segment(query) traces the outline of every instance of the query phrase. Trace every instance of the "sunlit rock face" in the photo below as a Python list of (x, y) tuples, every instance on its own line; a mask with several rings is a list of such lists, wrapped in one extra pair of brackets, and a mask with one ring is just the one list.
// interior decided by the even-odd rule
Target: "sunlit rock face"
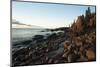
[(79, 33), (83, 31), (83, 25), (82, 16), (78, 16), (76, 21), (72, 24), (72, 28), (71, 26), (73, 32), (79, 32)]

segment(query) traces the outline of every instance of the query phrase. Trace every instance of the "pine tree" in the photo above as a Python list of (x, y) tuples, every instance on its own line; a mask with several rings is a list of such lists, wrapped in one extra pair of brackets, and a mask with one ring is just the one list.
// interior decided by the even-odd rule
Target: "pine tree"
[(85, 23), (84, 22), (85, 26), (86, 28), (87, 26), (87, 25), (89, 22), (89, 20), (91, 16), (91, 11), (89, 6), (85, 13), (85, 21), (84, 19)]
[(92, 14), (91, 13), (90, 7), (88, 7), (88, 15)]

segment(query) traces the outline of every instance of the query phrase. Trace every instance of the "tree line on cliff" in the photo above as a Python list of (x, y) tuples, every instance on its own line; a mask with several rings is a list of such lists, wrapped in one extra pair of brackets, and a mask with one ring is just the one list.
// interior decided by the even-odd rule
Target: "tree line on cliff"
[(84, 34), (84, 33), (92, 31), (94, 29), (95, 31), (96, 27), (96, 12), (91, 12), (90, 7), (88, 7), (87, 11), (86, 9), (85, 15), (78, 16), (77, 20), (73, 22), (73, 23), (70, 28), (70, 29), (73, 33), (77, 35)]

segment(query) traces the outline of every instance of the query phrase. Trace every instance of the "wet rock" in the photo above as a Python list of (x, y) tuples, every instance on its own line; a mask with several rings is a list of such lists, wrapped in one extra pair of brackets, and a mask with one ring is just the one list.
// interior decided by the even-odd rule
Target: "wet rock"
[(56, 35), (58, 34), (54, 33), (50, 35), (49, 35), (47, 39), (54, 39), (58, 36)]
[(71, 54), (69, 55), (68, 56), (68, 62), (72, 62), (73, 58), (72, 60), (72, 54)]
[(76, 62), (76, 61), (79, 57), (80, 56), (73, 53), (71, 54), (69, 54), (68, 57), (68, 62)]
[(25, 57), (24, 55), (20, 55), (14, 59), (16, 60), (14, 61), (22, 61), (26, 58)]
[(33, 40), (43, 39), (44, 36), (42, 35), (35, 35), (33, 38)]
[(47, 47), (46, 52), (49, 52), (49, 49)]
[(38, 50), (39, 48), (40, 47), (36, 47), (35, 50)]
[(44, 36), (42, 35), (35, 35), (32, 39), (33, 41), (40, 42), (44, 41)]
[(26, 40), (28, 41), (21, 42), (21, 44), (26, 45), (30, 44), (32, 41), (33, 40)]
[(13, 53), (13, 58), (15, 58), (20, 55), (26, 55), (28, 51), (28, 49), (27, 48), (23, 48), (19, 50), (17, 50), (17, 51)]
[(64, 44), (64, 48), (67, 49), (68, 49), (69, 45), (70, 45), (70, 41), (65, 41)]
[(68, 52), (65, 52), (62, 56), (63, 58), (67, 58), (68, 54)]
[(45, 60), (48, 61), (49, 59), (47, 56)]
[(55, 60), (54, 62), (55, 64), (59, 62), (59, 60)]
[(49, 59), (48, 63), (53, 63), (53, 59)]
[(28, 55), (30, 56), (31, 55), (36, 51), (32, 52), (34, 51), (30, 51)]

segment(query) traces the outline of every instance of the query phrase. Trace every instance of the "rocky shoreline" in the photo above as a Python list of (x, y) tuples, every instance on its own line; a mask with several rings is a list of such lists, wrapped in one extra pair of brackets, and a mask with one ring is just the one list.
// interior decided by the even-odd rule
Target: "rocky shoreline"
[(78, 16), (78, 19), (73, 23), (71, 27), (67, 28), (55, 29), (50, 30), (53, 31), (57, 31), (59, 30), (64, 32), (62, 32), (54, 33), (50, 35), (49, 35), (46, 37), (42, 35), (37, 35), (33, 37), (31, 41), (27, 41), (20, 43), (24, 45), (27, 44), (29, 45), (26, 47), (25, 47), (15, 50), (12, 51), (12, 66), (19, 66), (34, 65), (51, 64), (66, 63), (81, 62), (96, 61), (96, 14), (94, 13), (87, 13), (86, 16)]
[[(29, 47), (18, 49), (20, 50), (13, 51), (12, 56), (13, 60), (12, 58), (12, 61), (14, 65), (13, 66), (27, 65), (40, 64), (55, 63), (59, 62), (57, 61), (61, 62), (59, 59), (63, 53), (64, 47), (63, 49), (63, 44), (67, 37), (64, 36), (66, 35), (62, 32), (58, 32), (60, 33), (54, 33), (50, 35), (46, 38), (42, 35), (37, 35), (33, 38), (32, 39), (31, 43), (30, 41), (30, 46), (27, 46)], [(24, 42), (23, 44), (26, 44), (24, 43), (28, 44), (28, 42)], [(54, 57), (56, 59), (54, 62)], [(60, 57), (57, 57), (58, 56)]]
[(42, 35), (36, 35), (33, 39), (32, 37), (32, 41), (26, 41), (22, 43), (25, 44), (29, 44), (29, 46), (24, 48), (19, 49), (15, 51), (13, 51), (12, 55), (12, 59), (13, 65), (11, 66), (18, 66), (33, 65), (47, 64), (64, 63), (78, 62), (91, 61), (95, 61), (96, 59), (95, 55), (96, 51), (96, 47), (95, 42), (96, 44), (95, 38), (96, 40), (95, 32), (90, 33), (83, 35), (74, 37), (71, 41), (71, 39), (70, 34), (71, 36), (70, 32), (67, 32), (67, 34), (62, 32), (58, 32), (60, 33), (54, 33), (50, 35), (46, 38)]

